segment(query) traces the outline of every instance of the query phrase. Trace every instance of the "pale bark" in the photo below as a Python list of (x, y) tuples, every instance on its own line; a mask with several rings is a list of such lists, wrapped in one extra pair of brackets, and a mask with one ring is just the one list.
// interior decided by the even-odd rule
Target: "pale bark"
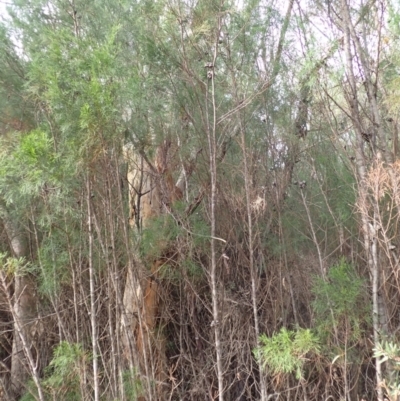
[(87, 214), (88, 218), (87, 223), (88, 232), (89, 250), (88, 260), (89, 266), (90, 295), (90, 311), (91, 331), (93, 367), (94, 400), (99, 401), (100, 394), (99, 383), (98, 354), (98, 348), (97, 344), (98, 338), (97, 331), (96, 308), (95, 279), (93, 260), (93, 233), (92, 222), (93, 218), (92, 214), (91, 197), (91, 191), (90, 178), (88, 174), (87, 179), (86, 197), (87, 207)]
[[(214, 51), (212, 65), (208, 70), (208, 86), (206, 94), (206, 111), (207, 135), (209, 155), (209, 164), (211, 188), (210, 199), (210, 220), (211, 225), (210, 240), (210, 247), (211, 269), (210, 273), (213, 323), (212, 324), (214, 331), (214, 340), (216, 356), (216, 367), (218, 387), (218, 401), (224, 401), (224, 383), (222, 359), (222, 349), (220, 336), (221, 326), (217, 277), (216, 232), (216, 213), (217, 191), (217, 166), (216, 162), (217, 144), (217, 106), (215, 96), (215, 82), (214, 69), (218, 55), (218, 39), (214, 42)], [(221, 28), (221, 21), (218, 17), (218, 24), (217, 39)], [(211, 113), (208, 111), (211, 107)], [(209, 97), (209, 91), (211, 96)]]
[[(131, 265), (127, 273), (126, 284), (123, 299), (123, 325), (124, 329), (123, 346), (125, 355), (131, 351), (132, 346), (137, 350), (140, 365), (143, 370), (148, 382), (146, 393), (148, 399), (160, 398), (164, 390), (163, 386), (166, 379), (165, 341), (159, 332), (155, 338), (156, 330), (156, 319), (159, 314), (161, 305), (159, 284), (157, 279), (159, 270), (166, 262), (162, 252), (167, 251), (167, 243), (162, 241), (157, 244), (161, 257), (146, 262), (150, 264), (145, 268), (138, 257), (133, 256)], [(173, 182), (171, 173), (169, 169), (169, 150), (171, 146), (170, 141), (166, 140), (157, 149), (154, 164), (146, 157), (145, 153), (136, 149), (131, 144), (124, 147), (124, 157), (128, 164), (128, 175), (130, 216), (129, 221), (131, 227), (138, 236), (144, 228), (148, 228), (153, 218), (171, 211), (172, 203), (182, 197), (182, 191)], [(155, 395), (151, 381), (152, 377), (158, 384)]]
[[(44, 399), (39, 379), (38, 364), (34, 359), (32, 352), (33, 343), (35, 331), (34, 326), (37, 317), (36, 308), (37, 301), (34, 283), (31, 278), (27, 273), (18, 274), (18, 271), (14, 277), (14, 293), (12, 297), (9, 292), (9, 287), (5, 280), (4, 274), (2, 277), (2, 286), (14, 320), (14, 330), (11, 360), (11, 383), (10, 396), (15, 400), (24, 393), (27, 380), (32, 376), (37, 387), (40, 401)], [(6, 211), (3, 211), (3, 221), (9, 241), (12, 254), (15, 258), (20, 259), (28, 256), (28, 249), (26, 239), (23, 230), (14, 223)]]
[[(357, 87), (354, 72), (352, 48), (351, 44), (353, 39), (357, 51), (363, 53), (358, 38), (354, 38), (354, 27), (351, 20), (347, 0), (342, 0), (344, 41), (346, 56), (346, 70), (351, 92), (348, 99), (349, 104), (351, 108), (351, 115), (357, 136), (356, 159), (358, 178), (358, 185), (359, 197), (362, 204), (361, 212), (362, 228), (364, 239), (364, 246), (367, 258), (367, 263), (371, 277), (373, 312), (372, 316), (373, 320), (374, 345), (377, 346), (380, 340), (380, 319), (381, 311), (379, 305), (379, 295), (380, 277), (377, 248), (377, 229), (376, 224), (369, 224), (369, 208), (371, 207), (366, 182), (367, 168), (363, 149), (364, 145), (362, 121), (359, 110)], [(380, 358), (376, 356), (375, 363), (378, 401), (383, 401), (382, 380), (382, 370)], [(368, 96), (370, 99), (370, 80), (367, 74), (368, 84)], [(379, 115), (374, 115), (375, 122), (378, 123), (379, 119)], [(363, 54), (357, 54), (361, 59), (365, 62)], [(376, 105), (372, 107), (372, 112), (376, 113)], [(375, 208), (372, 204), (373, 213), (375, 214)], [(377, 150), (374, 146), (373, 151)], [(380, 135), (378, 132), (378, 140)]]

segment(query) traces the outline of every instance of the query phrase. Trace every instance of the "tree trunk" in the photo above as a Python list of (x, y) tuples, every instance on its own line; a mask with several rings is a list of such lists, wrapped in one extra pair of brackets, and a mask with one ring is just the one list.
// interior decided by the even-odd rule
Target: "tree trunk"
[[(14, 285), (14, 294), (12, 298), (13, 303), (11, 312), (14, 320), (14, 329), (11, 362), (11, 378), (9, 395), (11, 399), (18, 399), (24, 392), (25, 386), (27, 381), (32, 374), (32, 361), (27, 361), (28, 353), (33, 357), (31, 353), (34, 330), (33, 329), (33, 324), (36, 318), (37, 301), (34, 283), (28, 274), (15, 274)], [(16, 226), (9, 216), (3, 216), (3, 221), (13, 256), (18, 259), (26, 257), (28, 252), (26, 239), (22, 230)]]
[[(360, 54), (357, 54), (365, 69), (365, 62), (362, 49), (360, 48), (360, 44), (354, 32), (354, 27), (351, 19), (347, 0), (342, 0), (344, 43), (346, 55), (346, 70), (351, 92), (348, 95), (348, 101), (351, 111), (351, 116), (355, 131), (357, 135), (356, 160), (357, 171), (359, 200), (361, 212), (362, 229), (364, 240), (364, 247), (371, 279), (372, 297), (374, 345), (377, 346), (380, 341), (381, 331), (380, 321), (383, 314), (379, 295), (380, 281), (380, 272), (378, 256), (377, 237), (378, 227), (376, 223), (376, 205), (374, 200), (369, 195), (366, 181), (368, 168), (364, 151), (366, 130), (363, 126), (363, 120), (361, 116), (357, 85), (354, 70), (352, 44)], [(376, 357), (375, 362), (377, 393), (378, 401), (383, 401), (382, 376), (381, 358)], [(371, 148), (372, 156), (378, 161), (378, 154), (376, 146), (376, 140), (382, 141), (381, 132), (376, 132), (373, 138), (367, 139)], [(372, 120), (379, 120), (379, 112), (376, 116), (377, 110), (375, 101), (371, 105), (372, 115)], [(367, 89), (368, 99), (371, 104), (370, 92), (372, 84), (367, 73)], [(373, 223), (370, 222), (370, 213), (373, 213)]]
[[(138, 256), (134, 257), (135, 265), (128, 269), (123, 301), (124, 311), (124, 323), (123, 343), (125, 356), (135, 351), (131, 349), (132, 345), (136, 349), (141, 371), (145, 374), (147, 386), (143, 399), (162, 399), (161, 395), (165, 390), (166, 366), (163, 334), (157, 331), (157, 318), (160, 314), (161, 304), (160, 300), (158, 274), (160, 268), (166, 263), (166, 259), (163, 255), (168, 252), (168, 243), (157, 243), (159, 258), (147, 258), (145, 264)], [(124, 156), (128, 163), (129, 205), (129, 220), (131, 228), (139, 235), (143, 229), (148, 228), (150, 223), (153, 218), (169, 212), (173, 201), (181, 199), (183, 191), (174, 185), (171, 174), (168, 168), (168, 153), (171, 143), (167, 140), (157, 149), (154, 165), (147, 158), (145, 154), (135, 150), (131, 144), (124, 148)], [(151, 379), (155, 380), (158, 384), (154, 394)]]

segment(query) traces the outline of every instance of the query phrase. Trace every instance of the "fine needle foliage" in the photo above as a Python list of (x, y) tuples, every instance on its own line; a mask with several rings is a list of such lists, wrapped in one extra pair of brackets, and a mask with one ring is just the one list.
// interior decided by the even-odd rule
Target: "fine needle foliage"
[(263, 334), (260, 337), (260, 346), (253, 351), (265, 371), (270, 371), (271, 374), (276, 377), (284, 374), (295, 373), (297, 379), (303, 378), (303, 367), (313, 355), (317, 355), (320, 351), (320, 345), (318, 337), (309, 329), (299, 328), (295, 330), (289, 330), (283, 327), (279, 332), (270, 337)]
[(397, 395), (400, 286), (400, 196), (399, 34), (400, 8), (393, 0), (358, 2), (354, 0), (313, 1), (237, 0), (70, 0), (7, 0), (0, 28), (0, 400), (81, 401), (269, 400), (279, 394), (279, 401), (378, 400)]
[[(45, 371), (45, 377), (42, 382), (45, 391), (49, 399), (55, 399), (69, 401), (77, 401), (82, 400), (82, 395), (80, 389), (82, 383), (84, 368), (85, 364), (90, 361), (90, 356), (83, 348), (81, 344), (73, 344), (63, 341), (54, 350), (53, 357)], [(34, 400), (36, 394), (32, 387), (32, 394), (27, 393), (22, 399), (24, 401)]]
[(338, 263), (329, 268), (326, 278), (315, 277), (312, 292), (315, 298), (312, 304), (316, 320), (316, 325), (321, 336), (328, 336), (334, 333), (335, 327), (340, 327), (343, 331), (340, 337), (340, 341), (343, 345), (348, 341), (357, 342), (362, 334), (363, 324), (368, 321), (368, 317), (370, 313), (370, 306), (365, 298), (365, 280), (357, 276), (354, 267), (342, 258)]
[(62, 342), (55, 348), (53, 358), (50, 362), (46, 372), (47, 377), (42, 383), (52, 397), (55, 398), (74, 401), (81, 399), (80, 389), (81, 379), (83, 371), (83, 366), (90, 361), (90, 355), (86, 352), (84, 350), (81, 344), (71, 344), (66, 341)]

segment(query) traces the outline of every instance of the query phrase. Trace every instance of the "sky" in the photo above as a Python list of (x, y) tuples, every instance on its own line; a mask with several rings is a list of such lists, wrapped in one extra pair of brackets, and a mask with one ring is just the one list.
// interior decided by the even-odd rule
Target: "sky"
[(0, 0), (0, 18), (6, 17), (8, 15), (6, 10), (6, 6), (11, 4), (10, 3), (10, 2), (6, 0)]

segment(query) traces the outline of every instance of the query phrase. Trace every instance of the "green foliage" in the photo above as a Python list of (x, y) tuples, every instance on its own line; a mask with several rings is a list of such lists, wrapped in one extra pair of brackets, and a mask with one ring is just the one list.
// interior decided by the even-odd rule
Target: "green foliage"
[[(316, 277), (313, 288), (313, 292), (316, 298), (314, 304), (313, 304), (315, 312), (320, 316), (327, 315), (331, 307), (333, 307), (336, 314), (340, 315), (347, 314), (351, 314), (353, 309), (360, 299), (361, 292), (364, 284), (364, 280), (356, 276), (354, 268), (343, 259), (338, 264), (331, 267), (327, 274), (327, 280), (325, 280), (320, 277)], [(325, 302), (328, 298), (329, 303)]]
[(54, 158), (51, 152), (51, 142), (47, 135), (44, 131), (38, 129), (33, 131), (32, 131), (26, 135), (22, 136), (19, 148), (16, 153), (16, 161), (20, 163), (26, 163), (29, 167), (33, 167), (40, 163), (51, 163)]
[(134, 371), (125, 371), (123, 374), (123, 381), (124, 391), (127, 398), (129, 400), (136, 401), (143, 391), (143, 386), (139, 378), (139, 376), (136, 370), (132, 370)]
[(143, 230), (141, 238), (141, 251), (146, 258), (156, 258), (162, 255), (159, 253), (165, 248), (165, 244), (175, 239), (180, 234), (180, 229), (173, 218), (167, 214), (150, 219), (148, 227)]
[(378, 343), (374, 349), (374, 357), (376, 357), (380, 358), (381, 363), (391, 360), (400, 371), (400, 349), (399, 345), (393, 342), (387, 341), (383, 341), (382, 343)]
[(197, 248), (198, 250), (205, 249), (209, 246), (209, 237), (210, 229), (209, 225), (204, 219), (200, 212), (196, 212), (189, 218), (191, 232), (193, 233), (192, 236), (193, 246)]
[[(53, 358), (45, 370), (45, 377), (42, 381), (42, 387), (47, 400), (82, 401), (82, 395), (80, 389), (80, 385), (83, 373), (84, 365), (90, 361), (90, 356), (83, 348), (81, 344), (74, 344), (63, 341), (54, 349)], [(31, 380), (27, 386), (28, 390), (21, 399), (21, 401), (33, 401), (38, 399), (37, 388)]]
[(0, 253), (0, 270), (4, 273), (6, 277), (22, 276), (34, 271), (34, 267), (28, 262), (23, 258), (19, 258), (9, 257), (4, 253)]
[(182, 275), (185, 274), (188, 279), (194, 282), (203, 278), (204, 276), (204, 272), (202, 268), (196, 263), (189, 258), (181, 262), (180, 269), (178, 266), (172, 265), (167, 263), (161, 266), (159, 271), (160, 277), (176, 284), (180, 282), (184, 276)]
[(380, 363), (387, 362), (386, 375), (386, 379), (382, 384), (385, 388), (391, 400), (397, 400), (400, 395), (400, 346), (393, 342), (385, 341), (377, 344), (374, 349), (374, 357), (380, 359)]
[(105, 32), (100, 39), (89, 36), (78, 37), (68, 28), (49, 29), (45, 27), (41, 27), (43, 50), (35, 54), (29, 68), (29, 88), (31, 96), (45, 103), (52, 120), (56, 124), (60, 150), (65, 159), (67, 155), (77, 162), (91, 161), (98, 156), (101, 148), (115, 139), (120, 132), (117, 128), (121, 113), (117, 112), (118, 95), (120, 86), (118, 63), (119, 46), (116, 39), (120, 26), (114, 25), (105, 27)]
[(12, 40), (11, 41), (12, 34), (0, 20), (0, 63), (2, 67), (0, 70), (0, 134), (3, 134), (13, 129), (23, 129), (31, 125), (32, 121), (32, 107), (29, 103), (29, 99), (24, 96), (24, 81), (27, 63), (18, 56)]
[(180, 273), (176, 267), (171, 265), (172, 264), (164, 263), (159, 269), (160, 278), (167, 280), (169, 282), (177, 283), (179, 282), (181, 278), (181, 274)]
[(77, 401), (81, 399), (80, 390), (80, 382), (84, 365), (90, 360), (89, 355), (83, 348), (81, 344), (74, 344), (63, 341), (54, 349), (53, 358), (46, 370), (46, 377), (43, 382), (43, 386), (50, 395), (54, 398), (71, 401)]
[(41, 245), (40, 250), (41, 272), (40, 270), (39, 283), (40, 283), (39, 290), (43, 295), (56, 295), (60, 290), (63, 285), (70, 282), (70, 268), (69, 270), (70, 261), (68, 253), (66, 249), (64, 249), (65, 245), (54, 240), (53, 236), (45, 239)]
[(338, 230), (342, 230), (349, 234), (356, 233), (358, 229), (354, 206), (356, 197), (354, 174), (348, 167), (344, 161), (348, 159), (348, 155), (339, 153), (333, 148), (328, 136), (313, 134), (313, 137), (307, 138), (310, 144), (310, 149), (296, 165), (293, 178), (294, 182), (306, 181), (306, 187), (301, 191), (297, 184), (290, 187), (290, 195), (285, 202), (287, 206), (282, 212), (282, 223), (286, 237), (285, 244), (291, 243), (290, 249), (285, 251), (293, 254), (309, 252), (310, 247), (314, 246), (310, 225), (304, 205), (305, 201), (309, 210), (314, 230), (320, 246), (326, 248), (326, 254), (335, 254), (339, 248), (340, 242)]
[[(45, 183), (53, 183), (55, 178), (54, 175), (56, 167), (54, 154), (51, 141), (46, 132), (37, 129), (25, 134), (15, 134), (11, 139), (3, 138), (0, 141), (0, 193), (7, 204), (17, 204), (25, 199), (31, 199), (39, 194)], [(18, 181), (18, 185), (14, 184)]]
[(21, 397), (20, 401), (37, 401), (38, 397), (37, 393), (37, 389), (33, 381), (31, 380), (26, 384), (27, 390), (27, 392)]
[(196, 280), (200, 279), (204, 277), (204, 270), (196, 262), (189, 258), (182, 262), (182, 266), (184, 270), (185, 269), (189, 279)]
[[(88, 301), (87, 261), (89, 257), (85, 174), (89, 171), (92, 186), (93, 244), (90, 254), (95, 270), (96, 319), (101, 352), (107, 360), (111, 348), (107, 325), (118, 327), (113, 311), (119, 310), (121, 298), (117, 277), (122, 274), (131, 250), (120, 200), (113, 196), (122, 184), (114, 163), (122, 142), (129, 139), (152, 160), (158, 144), (171, 140), (170, 167), (174, 176), (183, 165), (187, 171), (187, 192), (183, 201), (172, 206), (174, 215), (183, 215), (189, 203), (204, 190), (204, 200), (181, 227), (170, 214), (152, 219), (140, 237), (140, 252), (145, 262), (171, 256), (172, 262), (160, 266), (159, 277), (172, 284), (187, 278), (195, 284), (205, 284), (207, 266), (202, 267), (210, 252), (208, 147), (205, 134), (215, 125), (218, 170), (217, 235), (225, 238), (232, 253), (232, 300), (239, 303), (241, 295), (249, 293), (249, 233), (243, 177), (243, 159), (248, 160), (251, 201), (262, 195), (267, 200), (265, 213), (253, 214), (254, 265), (266, 267), (260, 282), (281, 283), (283, 272), (276, 261), (288, 261), (289, 269), (300, 268), (292, 284), (294, 296), (303, 289), (309, 269), (304, 264), (315, 256), (315, 242), (320, 243), (325, 257), (338, 251), (338, 230), (350, 234), (359, 228), (354, 223), (355, 182), (348, 155), (352, 155), (352, 122), (335, 128), (344, 116), (330, 116), (335, 107), (345, 116), (348, 110), (336, 94), (343, 89), (344, 66), (338, 64), (343, 46), (337, 39), (333, 61), (326, 60), (317, 68), (325, 53), (307, 28), (316, 10), (297, 13), (296, 31), (279, 36), (285, 12), (276, 2), (247, 1), (243, 2), (207, 0), (198, 2), (82, 0), (71, 2), (39, 0), (14, 0), (14, 23), (17, 35), (0, 30), (0, 107), (2, 123), (0, 145), (0, 201), (31, 235), (30, 255), (39, 262), (32, 263), (0, 256), (7, 277), (41, 266), (35, 272), (41, 296), (52, 298), (54, 308), (64, 308), (74, 270), (79, 301)], [(283, 330), (271, 337), (262, 336), (254, 355), (275, 375), (295, 373), (300, 378), (308, 358), (330, 343), (332, 328), (338, 328), (337, 347), (359, 338), (370, 311), (363, 295), (364, 283), (344, 261), (330, 269), (325, 280), (315, 279), (313, 293), (318, 335), (307, 329)], [(80, 386), (91, 387), (93, 376), (80, 383), (80, 373), (90, 357), (79, 344), (60, 343), (42, 381), (48, 399), (80, 400)], [(311, 128), (306, 139), (293, 138), (293, 124), (303, 87)], [(74, 338), (76, 329), (67, 322), (79, 321), (79, 338), (85, 338), (91, 331), (85, 308), (72, 318), (68, 307), (65, 313), (65, 338)], [(128, 399), (136, 399), (143, 390), (138, 371), (123, 372), (123, 391)], [(103, 399), (120, 390), (119, 383), (109, 383), (111, 364), (101, 362), (99, 375)], [(7, 120), (21, 119), (30, 110), (27, 127), (14, 134), (7, 127)], [(306, 198), (318, 239), (312, 240), (301, 194)], [(197, 285), (205, 310), (209, 307), (208, 285)], [(214, 80), (207, 79), (205, 65), (216, 56)], [(270, 323), (270, 299), (257, 305)], [(289, 181), (308, 181), (302, 192)], [(189, 370), (178, 366), (184, 387)], [(298, 41), (297, 30), (302, 33), (301, 46), (290, 47), (290, 42)], [(394, 87), (393, 111), (398, 110), (398, 92)], [(363, 125), (373, 124), (366, 106)], [(242, 149), (238, 131), (244, 131), (246, 150)], [(14, 51), (10, 37), (16, 37), (21, 50)], [(217, 280), (231, 280), (221, 269)], [(283, 287), (278, 286), (272, 298), (278, 300)], [(398, 26), (398, 13), (394, 13), (391, 24)], [(394, 67), (393, 86), (399, 86)], [(218, 241), (217, 258), (224, 246)], [(308, 294), (301, 294), (301, 302), (306, 303)], [(221, 335), (227, 330), (227, 323), (221, 326)], [(181, 353), (176, 341), (174, 355)], [(118, 372), (125, 369), (121, 359)], [(327, 94), (336, 104), (323, 98)], [(45, 305), (38, 303), (40, 314)], [(194, 328), (188, 323), (189, 336)]]
[(298, 379), (302, 377), (302, 371), (304, 364), (308, 361), (307, 357), (311, 354), (318, 354), (320, 350), (319, 338), (309, 329), (298, 328), (297, 330), (292, 331), (282, 327), (280, 332), (268, 338), (265, 334), (260, 336), (260, 346), (254, 350), (256, 357), (261, 365), (264, 369), (268, 367), (273, 375), (276, 376), (283, 374), (295, 373)]
[(357, 340), (360, 336), (362, 332), (362, 324), (369, 321), (370, 307), (364, 296), (365, 292), (365, 280), (357, 276), (353, 266), (342, 259), (338, 263), (330, 268), (327, 274), (327, 278), (315, 277), (312, 292), (315, 298), (312, 304), (316, 317), (317, 325), (322, 334), (326, 334), (330, 333), (334, 325), (338, 325), (351, 337), (345, 339)]

